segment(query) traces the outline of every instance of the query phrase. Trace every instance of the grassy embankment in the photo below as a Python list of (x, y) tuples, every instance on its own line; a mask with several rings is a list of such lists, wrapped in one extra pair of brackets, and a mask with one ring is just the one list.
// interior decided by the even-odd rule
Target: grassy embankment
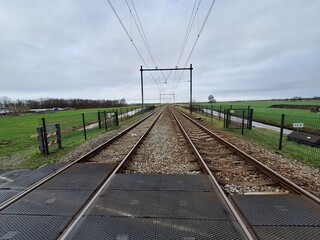
[[(82, 128), (82, 113), (84, 113), (86, 125), (97, 122), (97, 112), (100, 111), (112, 112), (118, 108), (110, 108), (106, 109), (87, 109), (60, 111), (55, 111), (44, 113), (40, 113), (17, 116), (0, 116), (0, 169), (3, 165), (13, 167), (37, 167), (50, 162), (56, 162), (64, 155), (68, 153), (77, 146), (85, 141), (83, 130), (78, 130)], [(41, 156), (38, 146), (39, 146), (36, 129), (37, 127), (42, 125), (42, 118), (45, 118), (47, 124), (60, 123), (62, 134), (62, 145), (63, 149), (58, 150), (56, 145), (49, 147), (51, 155), (47, 156)], [(96, 127), (92, 129), (87, 129), (87, 139), (92, 138), (106, 131), (104, 127), (100, 129)], [(25, 159), (16, 163), (15, 162), (2, 164), (13, 155), (19, 156), (20, 160), (21, 158)], [(121, 126), (137, 118), (139, 116), (134, 116), (119, 122)]]
[[(243, 137), (241, 134), (241, 129), (234, 129), (232, 130), (223, 128), (223, 118), (220, 122), (217, 117), (213, 117), (213, 125), (218, 129), (232, 133), (239, 137), (251, 142), (257, 145), (267, 149), (284, 157), (295, 159), (315, 167), (320, 168), (320, 149), (285, 140), (287, 136), (284, 133), (282, 150), (278, 150), (279, 140), (279, 133), (271, 130), (255, 128), (254, 126), (252, 130), (245, 130)], [(288, 109), (280, 108), (282, 109), (269, 108), (270, 105), (277, 104), (289, 104), (320, 105), (320, 101), (305, 101), (299, 102), (277, 101), (266, 101), (264, 102), (258, 101), (256, 102), (240, 102), (217, 103), (214, 104), (216, 109), (222, 105), (222, 109), (228, 107), (232, 104), (234, 109), (241, 107), (246, 108), (249, 104), (254, 110), (254, 115), (262, 116), (266, 121), (275, 120), (274, 116), (279, 116), (278, 120), (273, 122), (276, 124), (280, 124), (280, 116), (282, 113), (286, 114), (287, 120), (290, 115), (292, 123), (299, 120), (296, 116), (301, 116), (300, 119), (304, 120), (305, 125), (309, 125), (313, 127), (318, 127), (319, 132), (320, 120), (320, 114), (313, 113), (309, 110), (293, 109)], [(211, 121), (210, 117), (194, 113), (194, 116), (201, 116), (207, 121)], [(309, 117), (313, 121), (308, 122)], [(203, 103), (207, 106), (212, 104)]]

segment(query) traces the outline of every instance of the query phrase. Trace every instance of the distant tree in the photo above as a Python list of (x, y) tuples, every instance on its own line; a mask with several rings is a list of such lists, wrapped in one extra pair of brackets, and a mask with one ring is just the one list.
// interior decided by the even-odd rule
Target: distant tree
[(215, 100), (213, 95), (209, 95), (208, 97), (209, 103), (213, 103), (217, 101)]
[(292, 99), (292, 100), (297, 101), (302, 101), (302, 97), (298, 96), (294, 96)]
[(126, 98), (122, 98), (119, 103), (121, 104), (119, 105), (125, 106), (123, 105), (127, 105), (127, 103), (125, 99)]
[(0, 108), (7, 109), (11, 108), (10, 107), (13, 103), (13, 102), (9, 97), (3, 96), (1, 97), (0, 98)]

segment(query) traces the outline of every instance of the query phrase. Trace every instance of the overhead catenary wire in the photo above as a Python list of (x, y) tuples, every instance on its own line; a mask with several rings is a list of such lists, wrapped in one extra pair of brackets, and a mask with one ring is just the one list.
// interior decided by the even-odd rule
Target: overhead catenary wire
[[(140, 20), (139, 15), (134, 4), (133, 0), (131, 0), (131, 3), (135, 14), (137, 18), (137, 22), (132, 12), (131, 8), (127, 0), (125, 0), (127, 6), (132, 17), (137, 28), (141, 38), (150, 57), (150, 58), (155, 66), (156, 67), (158, 66), (153, 55), (144, 30), (142, 24)], [(161, 74), (163, 77), (165, 81), (165, 83), (167, 83), (167, 79), (163, 73), (162, 71)], [(161, 84), (160, 80), (159, 75), (158, 77), (160, 84)]]
[[(143, 63), (147, 68), (149, 68), (136, 45), (130, 35), (123, 23), (120, 17), (113, 6), (110, 0), (107, 0), (110, 6), (117, 18), (125, 32), (127, 36), (131, 42), (139, 56)], [(163, 91), (157, 82), (152, 74), (150, 73), (151, 77), (152, 75), (153, 80), (156, 84), (160, 92), (164, 92)]]
[[(185, 63), (184, 67), (186, 67), (189, 61), (191, 56), (192, 56), (194, 50), (200, 37), (205, 25), (212, 10), (213, 6), (215, 2), (215, 0), (213, 0), (209, 8), (208, 12), (204, 21), (202, 25), (195, 41), (188, 57)], [(180, 81), (184, 71), (181, 74), (179, 79), (177, 83), (175, 88), (176, 88)]]
[[(188, 24), (185, 36), (183, 42), (180, 52), (178, 60), (176, 64), (176, 66), (179, 66), (181, 60), (190, 35), (191, 30), (192, 30), (195, 19), (195, 17), (199, 9), (200, 4), (201, 2), (201, 0), (199, 0), (198, 6), (197, 4), (198, 0), (195, 0), (191, 14)], [(176, 82), (176, 73), (175, 75), (172, 84), (172, 89), (173, 91), (175, 80)]]
[(197, 6), (196, 11), (195, 10), (194, 12), (197, 1), (198, 0), (195, 0), (195, 1), (191, 15), (189, 21), (185, 36), (181, 50), (181, 52), (179, 56), (179, 58), (176, 65), (178, 66), (182, 57), (188, 40), (195, 20), (195, 17), (199, 9), (199, 8), (201, 1), (201, 0), (199, 2)]

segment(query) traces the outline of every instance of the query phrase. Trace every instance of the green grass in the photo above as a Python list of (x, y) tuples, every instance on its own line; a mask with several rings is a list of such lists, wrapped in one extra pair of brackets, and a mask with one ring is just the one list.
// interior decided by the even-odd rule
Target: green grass
[(249, 105), (254, 110), (253, 115), (253, 120), (267, 123), (279, 126), (281, 122), (281, 115), (285, 113), (285, 126), (288, 128), (292, 128), (293, 123), (301, 122), (304, 123), (306, 130), (311, 132), (320, 133), (320, 114), (314, 113), (309, 110), (297, 109), (275, 108), (270, 108), (271, 105), (279, 104), (298, 105), (320, 105), (320, 101), (313, 100), (315, 101), (307, 100), (309, 101), (259, 101), (237, 102), (220, 102), (211, 104), (207, 103), (200, 104), (207, 106), (210, 110), (212, 105), (214, 110), (220, 110), (220, 105), (222, 110), (222, 111), (231, 107), (231, 104), (233, 109), (247, 109)]
[[(316, 148), (300, 144), (286, 140), (286, 135), (284, 135), (283, 140), (283, 145), (282, 150), (278, 150), (279, 140), (279, 133), (271, 130), (255, 128), (254, 126), (252, 130), (245, 130), (244, 135), (241, 135), (241, 129), (234, 129), (232, 130), (223, 128), (223, 118), (221, 122), (215, 117), (212, 118), (212, 123), (215, 127), (219, 129), (233, 134), (240, 138), (244, 139), (256, 145), (269, 150), (284, 157), (294, 159), (307, 164), (316, 168), (320, 168), (320, 148)], [(197, 113), (193, 113), (194, 116), (198, 116), (203, 118), (210, 123), (211, 118)]]
[[(58, 111), (45, 113), (16, 116), (4, 116), (0, 117), (0, 168), (1, 166), (1, 159), (4, 159), (13, 155), (21, 155), (26, 159), (19, 163), (18, 167), (37, 167), (49, 162), (55, 162), (59, 161), (59, 158), (69, 152), (84, 141), (84, 135), (83, 131), (77, 129), (82, 128), (82, 113), (85, 113), (86, 125), (97, 122), (97, 114), (98, 110), (102, 111), (111, 112), (117, 110), (111, 108), (107, 109), (86, 109), (78, 110)], [(36, 128), (42, 125), (42, 118), (45, 118), (47, 124), (60, 123), (62, 134), (62, 143), (63, 149), (57, 151), (57, 145), (54, 145), (49, 148), (51, 154), (48, 156), (41, 156), (38, 146), (39, 145), (38, 141)], [(91, 129), (87, 129), (87, 138), (89, 139), (105, 132), (105, 128), (103, 126), (102, 129), (95, 128)], [(122, 125), (136, 118), (137, 117), (132, 117), (119, 123)]]

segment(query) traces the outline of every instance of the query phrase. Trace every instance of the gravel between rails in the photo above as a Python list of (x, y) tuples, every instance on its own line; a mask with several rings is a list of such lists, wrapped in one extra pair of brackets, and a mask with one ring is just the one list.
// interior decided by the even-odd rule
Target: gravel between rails
[(163, 113), (142, 143), (129, 163), (124, 173), (137, 173), (160, 174), (202, 174), (199, 166), (187, 142), (184, 138), (168, 107), (167, 106)]
[(156, 114), (150, 117), (131, 130), (123, 136), (114, 142), (99, 153), (89, 160), (90, 162), (111, 163), (117, 163), (123, 160), (124, 158), (140, 138), (147, 130), (157, 117), (158, 117), (159, 113), (156, 113)]

